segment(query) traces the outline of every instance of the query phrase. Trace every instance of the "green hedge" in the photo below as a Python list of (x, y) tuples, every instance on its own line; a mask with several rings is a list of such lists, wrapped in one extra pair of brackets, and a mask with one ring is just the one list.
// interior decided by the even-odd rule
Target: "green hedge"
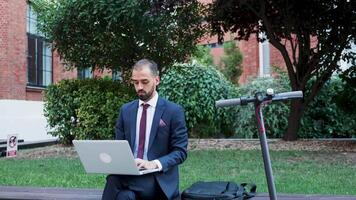
[[(251, 96), (260, 91), (264, 91), (268, 88), (273, 88), (276, 93), (290, 91), (288, 76), (284, 72), (275, 78), (258, 78), (253, 80), (241, 87), (237, 88), (233, 85), (218, 71), (212, 67), (207, 67), (193, 62), (186, 64), (176, 64), (163, 75), (159, 88), (160, 95), (181, 105), (185, 108), (187, 124), (190, 130), (190, 137), (224, 137), (257, 138), (257, 130), (253, 105), (231, 108), (215, 108), (215, 101), (220, 99), (233, 98), (244, 96)], [(49, 134), (59, 137), (63, 143), (70, 143), (74, 139), (110, 139), (114, 137), (114, 125), (121, 105), (135, 98), (133, 87), (128, 87), (118, 82), (105, 79), (87, 79), (85, 80), (64, 80), (54, 85), (50, 85), (45, 92), (45, 97), (44, 113), (47, 118), (49, 127)], [(343, 98), (340, 105), (340, 94), (346, 94), (355, 87), (335, 76), (322, 88), (315, 99), (308, 107), (304, 114), (298, 136), (300, 138), (323, 138), (356, 137), (356, 113), (350, 107), (355, 99), (349, 98)], [(278, 138), (282, 137), (287, 127), (289, 111), (289, 102), (276, 102), (263, 108), (264, 119), (268, 138)], [(347, 104), (349, 109), (344, 109)]]
[[(340, 100), (340, 94), (344, 94), (345, 90), (349, 91), (350, 87), (347, 82), (341, 80), (338, 76), (334, 76), (319, 92), (315, 99), (309, 104), (303, 116), (298, 134), (298, 138), (345, 138), (356, 137), (356, 113), (343, 109), (341, 105), (350, 105), (351, 99), (342, 99), (344, 104), (338, 104)], [(287, 128), (290, 108), (289, 102), (275, 102), (263, 108), (263, 112), (267, 135), (270, 138), (278, 138), (282, 137)], [(240, 89), (242, 95), (252, 96), (259, 91), (266, 91), (267, 88), (273, 88), (276, 94), (277, 93), (290, 91), (289, 80), (287, 75), (281, 71), (279, 76), (274, 78), (257, 78), (244, 85)], [(236, 132), (235, 137), (244, 138), (256, 138), (258, 133), (255, 118), (253, 105), (248, 105), (250, 106), (240, 107), (239, 109), (236, 127)]]
[(190, 137), (228, 137), (232, 135), (234, 131), (233, 125), (236, 118), (236, 109), (228, 108), (216, 109), (215, 105), (215, 101), (221, 99), (231, 98), (239, 95), (235, 87), (217, 70), (213, 67), (200, 65), (198, 62), (190, 62), (192, 63), (177, 64), (168, 69), (168, 70), (163, 76), (159, 88), (160, 95), (183, 106), (185, 110), (186, 119), (190, 132)]
[(46, 89), (44, 97), (45, 101), (44, 109), (44, 113), (47, 119), (50, 130), (49, 134), (59, 137), (63, 143), (70, 143), (74, 139), (109, 139), (114, 137), (114, 127), (116, 119), (118, 115), (118, 111), (122, 104), (126, 103), (134, 98), (134, 91), (120, 83), (111, 80), (97, 79), (86, 79), (84, 80), (64, 80), (54, 85), (51, 85)]
[(339, 99), (340, 95), (345, 93), (345, 89), (350, 89), (346, 82), (342, 81), (338, 76), (334, 76), (331, 80), (328, 81), (320, 91), (316, 97), (307, 108), (304, 116), (302, 119), (302, 124), (298, 136), (304, 138), (343, 138), (356, 137), (356, 113), (352, 109), (346, 110), (342, 107), (345, 105), (350, 105), (351, 99), (346, 98), (342, 99), (343, 104), (338, 104)]
[[(289, 107), (289, 102), (274, 102), (262, 108), (266, 131), (269, 138), (278, 138), (282, 137), (286, 128), (288, 123)], [(288, 79), (286, 73), (280, 73), (279, 76), (274, 78), (270, 77), (258, 78), (252, 79), (246, 84), (240, 87), (241, 95), (244, 96), (254, 96), (256, 92), (265, 92), (269, 88), (273, 88), (275, 93), (287, 92), (291, 90), (290, 89)], [(253, 104), (250, 104), (246, 106), (240, 106), (238, 114), (236, 121), (236, 132), (235, 137), (242, 138), (257, 138), (258, 136), (257, 126)]]

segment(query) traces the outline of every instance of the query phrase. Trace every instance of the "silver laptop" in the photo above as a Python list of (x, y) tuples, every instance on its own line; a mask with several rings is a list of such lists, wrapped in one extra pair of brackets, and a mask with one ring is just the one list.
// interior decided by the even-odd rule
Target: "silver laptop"
[(74, 146), (87, 173), (98, 173), (111, 174), (134, 175), (141, 175), (158, 171), (158, 169), (148, 170), (142, 170), (137, 167), (130, 147), (127, 140), (73, 140)]

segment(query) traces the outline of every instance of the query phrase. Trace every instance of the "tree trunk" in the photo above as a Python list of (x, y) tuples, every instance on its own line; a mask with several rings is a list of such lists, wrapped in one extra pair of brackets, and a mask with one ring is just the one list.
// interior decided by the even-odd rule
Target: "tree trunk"
[(288, 125), (287, 132), (284, 134), (283, 139), (287, 141), (292, 141), (297, 140), (297, 134), (302, 116), (304, 112), (304, 106), (305, 106), (302, 100), (293, 100), (291, 104), (291, 108), (290, 113), (288, 120)]

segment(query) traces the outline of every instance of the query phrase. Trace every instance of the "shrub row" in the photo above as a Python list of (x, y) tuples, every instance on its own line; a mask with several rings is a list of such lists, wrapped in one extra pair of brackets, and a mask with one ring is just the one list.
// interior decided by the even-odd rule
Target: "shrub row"
[[(274, 78), (257, 78), (242, 86), (237, 88), (213, 67), (203, 66), (195, 62), (183, 64), (177, 64), (171, 67), (162, 77), (159, 89), (160, 95), (183, 106), (185, 110), (186, 118), (189, 129), (190, 137), (225, 137), (254, 138), (258, 137), (253, 105), (239, 107), (215, 108), (215, 101), (220, 99), (233, 98), (244, 96), (251, 96), (260, 91), (264, 91), (268, 88), (273, 88), (276, 93), (290, 91), (288, 78), (285, 72)], [(114, 125), (121, 105), (135, 98), (133, 88), (111, 80), (97, 79), (87, 79), (85, 80), (64, 80), (54, 85), (50, 85), (45, 92), (45, 116), (47, 117), (50, 130), (49, 133), (62, 139), (63, 143), (69, 143), (74, 139), (109, 139), (114, 137)], [(346, 82), (338, 77), (333, 77), (321, 90), (316, 98), (308, 107), (303, 117), (298, 136), (304, 138), (356, 137), (356, 113), (340, 108), (348, 101), (343, 99), (340, 105), (340, 94), (345, 93), (345, 89), (350, 90)], [(266, 130), (269, 138), (281, 138), (287, 128), (289, 111), (289, 102), (279, 102), (270, 104), (263, 109)]]
[[(340, 99), (340, 95), (345, 93), (345, 89), (350, 90), (346, 82), (339, 78), (339, 76), (335, 76), (329, 80), (319, 92), (315, 99), (308, 105), (304, 113), (298, 133), (298, 138), (345, 138), (356, 137), (356, 115), (355, 111), (343, 109), (344, 104), (349, 105), (352, 100), (351, 98), (347, 99), (344, 98)], [(282, 137), (287, 128), (290, 109), (290, 102), (276, 102), (264, 107), (263, 112), (266, 129), (268, 137), (273, 138), (278, 138)], [(241, 95), (251, 95), (259, 91), (266, 91), (267, 88), (273, 88), (277, 93), (290, 91), (289, 81), (288, 77), (285, 73), (281, 72), (278, 77), (272, 78), (256, 78), (240, 88)], [(256, 123), (252, 105), (239, 108), (237, 122), (235, 126), (236, 130), (236, 137), (245, 138), (257, 138), (257, 132)], [(343, 104), (339, 104), (341, 100)]]

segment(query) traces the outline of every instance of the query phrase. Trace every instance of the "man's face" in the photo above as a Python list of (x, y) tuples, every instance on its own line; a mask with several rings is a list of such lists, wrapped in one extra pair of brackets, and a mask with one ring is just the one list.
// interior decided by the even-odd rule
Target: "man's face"
[(156, 90), (156, 88), (159, 83), (159, 76), (157, 76), (153, 75), (149, 68), (150, 67), (144, 66), (141, 68), (136, 70), (136, 69), (133, 70), (131, 79), (133, 84), (134, 84), (135, 89), (138, 96), (141, 100), (146, 102), (150, 100), (153, 96), (153, 94)]

